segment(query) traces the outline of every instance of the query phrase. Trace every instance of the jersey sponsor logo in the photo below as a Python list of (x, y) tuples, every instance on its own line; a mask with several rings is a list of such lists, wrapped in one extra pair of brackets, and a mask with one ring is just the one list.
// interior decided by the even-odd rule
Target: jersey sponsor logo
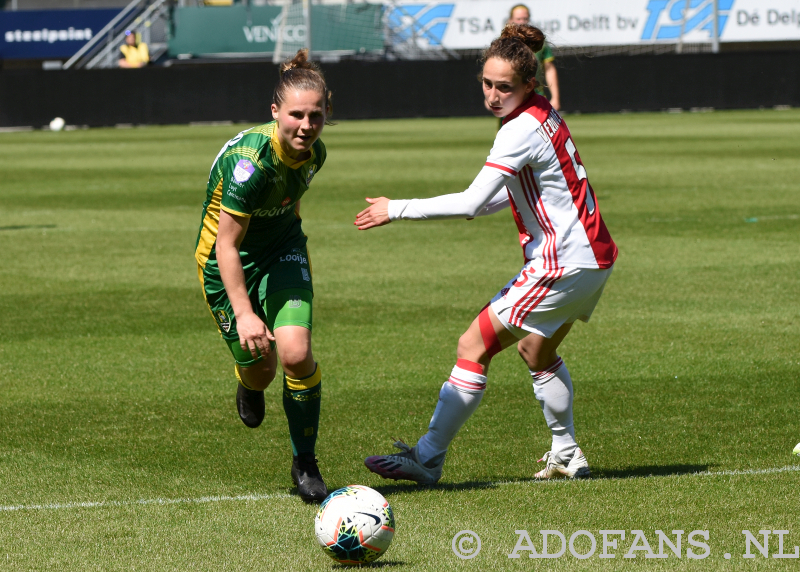
[(227, 314), (224, 310), (217, 310), (214, 314), (217, 321), (221, 329), (222, 329), (227, 333), (231, 330), (231, 321)]
[(294, 251), (293, 253), (283, 256), (279, 257), (279, 262), (298, 262), (302, 264), (308, 264), (307, 258), (299, 251)]
[(264, 217), (272, 217), (277, 216), (283, 214), (292, 208), (292, 204), (281, 207), (274, 207), (270, 209), (259, 209), (253, 212), (251, 216)]
[(285, 206), (289, 204), (291, 201), (291, 197), (288, 196), (282, 201), (281, 206)]
[(251, 161), (245, 159), (241, 159), (235, 166), (233, 175), (236, 182), (241, 183), (246, 182), (252, 175), (255, 169)]
[(241, 202), (245, 202), (244, 201), (243, 197), (240, 196), (228, 189), (227, 194), (230, 196), (236, 199)]
[(306, 184), (309, 185), (316, 172), (316, 167), (315, 165), (311, 165), (309, 169), (308, 176), (307, 174)]
[(301, 299), (296, 297), (290, 300), (289, 299), (288, 307), (291, 308), (301, 308), (302, 304), (302, 300)]
[(546, 120), (542, 124), (536, 131), (545, 142), (549, 142), (555, 135), (563, 120), (554, 109), (551, 109)]

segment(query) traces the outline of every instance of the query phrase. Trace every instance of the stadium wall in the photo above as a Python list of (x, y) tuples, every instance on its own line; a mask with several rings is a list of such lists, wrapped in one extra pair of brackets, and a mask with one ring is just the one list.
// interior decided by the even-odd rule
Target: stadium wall
[[(0, 70), (0, 127), (47, 125), (54, 116), (64, 117), (68, 124), (96, 126), (123, 124), (170, 124), (209, 121), (259, 121), (269, 117), (269, 106), (277, 73), (275, 65), (255, 62), (144, 68), (140, 70), (70, 70), (64, 71)], [(800, 52), (761, 52), (751, 53), (639, 56), (611, 56), (599, 58), (561, 58), (558, 62), (563, 108), (569, 112), (654, 111), (673, 108), (712, 107), (718, 109), (773, 107), (779, 105), (800, 106)], [(343, 119), (462, 116), (485, 115), (477, 75), (479, 68), (473, 59), (450, 61), (345, 61), (323, 65), (334, 97), (335, 118)]]

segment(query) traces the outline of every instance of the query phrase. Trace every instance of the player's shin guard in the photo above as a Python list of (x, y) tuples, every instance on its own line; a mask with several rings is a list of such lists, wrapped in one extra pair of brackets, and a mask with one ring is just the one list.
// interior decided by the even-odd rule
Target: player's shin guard
[(569, 459), (577, 445), (575, 438), (573, 422), (573, 388), (570, 375), (560, 356), (556, 362), (546, 369), (538, 372), (531, 372), (535, 397), (540, 402), (546, 422), (552, 433), (551, 454), (555, 456), (561, 452), (563, 458)]
[(448, 381), (444, 383), (440, 391), (438, 402), (427, 432), (419, 441), (416, 447), (418, 456), (421, 462), (430, 468), (441, 463), (452, 440), (463, 425), (479, 405), (485, 390), (487, 377), (483, 374), (483, 366), (467, 360), (459, 359)]
[(291, 378), (284, 373), (283, 392), (283, 406), (288, 422), (292, 447), (294, 456), (304, 453), (314, 453), (319, 423), (321, 396), (321, 368), (317, 363), (315, 372), (310, 376), (300, 379)]

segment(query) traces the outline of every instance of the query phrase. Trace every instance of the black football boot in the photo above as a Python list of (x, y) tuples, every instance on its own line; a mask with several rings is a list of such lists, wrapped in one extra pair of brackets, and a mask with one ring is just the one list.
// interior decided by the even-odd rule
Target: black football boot
[(297, 456), (294, 456), (291, 471), (292, 479), (298, 489), (299, 495), (303, 501), (311, 503), (323, 501), (328, 495), (328, 490), (318, 468), (317, 461), (313, 453), (301, 453)]
[(238, 387), (236, 399), (237, 409), (242, 422), (247, 426), (251, 428), (255, 428), (259, 426), (263, 420), (265, 415), (265, 408), (264, 391), (259, 391), (247, 389), (240, 383)]

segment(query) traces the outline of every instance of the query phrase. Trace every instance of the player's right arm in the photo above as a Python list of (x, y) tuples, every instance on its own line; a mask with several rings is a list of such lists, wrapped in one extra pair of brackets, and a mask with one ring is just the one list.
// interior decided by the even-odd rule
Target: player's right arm
[(221, 174), (222, 195), (220, 205), (219, 225), (216, 240), (216, 256), (221, 278), (234, 313), (240, 344), (243, 350), (248, 350), (255, 359), (260, 351), (262, 356), (267, 356), (271, 350), (270, 341), (274, 341), (273, 335), (254, 311), (247, 290), (245, 276), (239, 250), (248, 228), (251, 215), (254, 211), (257, 199), (267, 182), (263, 167), (258, 161), (255, 148), (237, 145), (247, 132), (242, 132), (224, 145), (214, 164)]
[(263, 357), (268, 355), (271, 349), (270, 344), (275, 338), (264, 323), (254, 312), (247, 291), (243, 267), (239, 253), (239, 247), (246, 233), (250, 218), (231, 214), (221, 209), (216, 246), (217, 262), (225, 290), (233, 309), (241, 347), (249, 351), (254, 358), (258, 357), (257, 349)]

